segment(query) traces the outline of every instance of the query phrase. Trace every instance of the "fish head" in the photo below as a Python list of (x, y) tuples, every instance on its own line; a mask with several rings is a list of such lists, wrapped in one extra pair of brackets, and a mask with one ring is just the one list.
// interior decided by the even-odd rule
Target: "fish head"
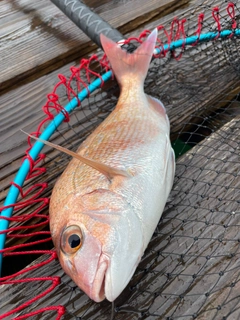
[[(71, 195), (65, 201), (65, 205), (57, 208), (53, 202), (50, 208), (50, 225), (53, 241), (57, 250), (58, 256), (63, 269), (82, 290), (92, 299), (97, 302), (104, 300), (114, 301), (124, 289), (130, 280), (141, 258), (143, 251), (143, 236), (140, 222), (131, 206), (120, 196), (108, 190), (102, 190), (100, 189), (83, 196)], [(58, 213), (54, 214), (56, 208)]]

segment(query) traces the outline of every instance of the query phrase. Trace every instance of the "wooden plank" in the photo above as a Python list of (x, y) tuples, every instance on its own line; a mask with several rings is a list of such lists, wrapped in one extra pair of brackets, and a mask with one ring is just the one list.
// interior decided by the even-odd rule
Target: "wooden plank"
[[(206, 49), (209, 47), (199, 50), (199, 54), (194, 54), (195, 48), (187, 51), (180, 61), (170, 60), (162, 60), (152, 64), (153, 71), (150, 70), (149, 75), (146, 81), (146, 91), (156, 97), (159, 97), (167, 107), (172, 126), (171, 130), (174, 139), (183, 129), (182, 124), (184, 122), (185, 130), (189, 129), (185, 126), (189, 123), (197, 122), (191, 116), (198, 117), (209, 108), (210, 112), (222, 106), (225, 101), (232, 99), (239, 89), (238, 78), (237, 74), (223, 57), (221, 63), (221, 68), (218, 68), (220, 51), (212, 51)], [(57, 81), (57, 73), (68, 74), (70, 64), (66, 66), (49, 75), (4, 95), (0, 96), (0, 109), (1, 115), (0, 119), (1, 141), (1, 162), (0, 167), (6, 167), (10, 163), (12, 169), (16, 168), (13, 161), (18, 160), (24, 152), (26, 144), (24, 135), (19, 133), (19, 129), (25, 128), (28, 132), (34, 130), (43, 118), (41, 111), (41, 106), (44, 105), (46, 95)], [(162, 23), (162, 18), (143, 26), (150, 29)], [(1, 178), (5, 179), (12, 173), (4, 170), (3, 169)], [(187, 16), (191, 11), (191, 7), (178, 16)], [(128, 35), (138, 35), (143, 28), (142, 27)], [(173, 14), (164, 20), (168, 26), (173, 16)], [(211, 52), (212, 53), (206, 64), (205, 59)], [(188, 68), (184, 74), (187, 64)], [(218, 64), (214, 65), (217, 60)], [(156, 77), (156, 70), (158, 73)]]
[[(179, 137), (179, 133), (189, 131), (193, 123), (201, 123), (204, 117), (225, 105), (240, 91), (240, 84), (238, 72), (238, 54), (240, 46), (239, 38), (232, 43), (230, 39), (200, 44), (192, 47), (186, 47), (180, 60), (176, 61), (168, 57), (163, 59), (157, 59), (152, 63), (145, 85), (147, 93), (159, 98), (163, 102), (167, 109), (171, 124), (171, 135), (172, 141)], [(186, 17), (185, 28), (185, 34), (191, 36), (196, 32), (198, 23), (198, 14), (204, 13), (205, 17), (202, 27), (202, 32), (209, 32), (210, 26), (214, 29), (215, 23), (212, 17), (212, 6), (199, 6), (194, 0), (187, 9), (179, 10), (175, 15), (180, 21)], [(158, 20), (153, 21), (144, 26), (144, 29), (152, 30), (156, 26), (164, 25), (169, 34), (172, 21), (174, 15), (170, 15)], [(228, 14), (226, 8), (226, 4), (221, 1), (215, 1), (214, 6), (219, 6), (219, 13), (221, 20), (230, 23)], [(165, 43), (167, 39), (163, 29), (159, 34), (159, 38)], [(240, 3), (236, 3), (236, 8), (240, 11)], [(137, 36), (138, 29), (131, 34)]]
[[(41, 108), (46, 101), (45, 97), (50, 92), (49, 88), (53, 88), (54, 84), (58, 81), (57, 74), (69, 74), (70, 64), (44, 77), (42, 77), (38, 80), (34, 81), (27, 85), (23, 85), (19, 89), (13, 90), (5, 94), (0, 97), (0, 111), (1, 115), (0, 120), (1, 136), (0, 134), (1, 144), (1, 148), (0, 152), (1, 156), (1, 161), (0, 165), (1, 169), (1, 179), (2, 185), (1, 196), (1, 200), (6, 196), (6, 188), (14, 176), (17, 168), (19, 167), (20, 159), (24, 153), (26, 146), (25, 136), (19, 133), (20, 128), (25, 128), (28, 132), (36, 129), (37, 126), (43, 118)], [(4, 16), (12, 15), (11, 5), (2, 10)], [(18, 15), (19, 8), (17, 8), (13, 13)], [(28, 10), (24, 9), (24, 14), (26, 14)], [(4, 6), (4, 1), (0, 5)]]
[[(181, 174), (179, 174), (179, 178), (183, 176), (185, 178), (185, 183), (180, 184), (179, 190), (173, 189), (179, 191), (180, 189), (184, 193), (188, 192), (189, 196), (188, 198), (182, 193), (181, 199), (184, 200), (182, 205), (177, 203), (175, 205), (180, 207), (176, 210), (178, 214), (172, 218), (171, 215), (169, 219), (167, 218), (162, 222), (169, 227), (167, 230), (163, 229), (163, 231), (160, 229), (160, 239), (159, 236), (156, 238), (156, 243), (153, 242), (153, 252), (151, 252), (147, 255), (147, 261), (143, 262), (142, 269), (141, 268), (137, 278), (133, 284), (136, 283), (142, 276), (145, 273), (143, 271), (148, 264), (152, 265), (152, 261), (154, 261), (154, 264), (158, 264), (159, 267), (151, 270), (150, 275), (147, 279), (144, 280), (146, 282), (140, 283), (140, 287), (136, 288), (135, 295), (137, 296), (136, 292), (141, 293), (141, 290), (145, 290), (145, 283), (149, 284), (151, 281), (152, 285), (150, 292), (156, 288), (159, 288), (159, 281), (161, 285), (163, 281), (169, 277), (169, 280), (171, 282), (173, 289), (170, 288), (169, 291), (166, 291), (168, 288), (156, 298), (155, 295), (150, 295), (144, 297), (139, 296), (135, 298), (134, 296), (131, 301), (128, 290), (119, 301), (128, 301), (129, 298), (132, 305), (135, 307), (127, 305), (121, 308), (126, 310), (127, 314), (120, 313), (118, 316), (120, 320), (123, 316), (128, 319), (138, 319), (142, 310), (147, 306), (147, 299), (151, 300), (153, 301), (150, 312), (155, 312), (156, 314), (167, 314), (166, 307), (169, 307), (172, 311), (175, 306), (178, 314), (178, 300), (177, 297), (170, 296), (169, 293), (176, 292), (183, 283), (189, 281), (191, 284), (193, 273), (189, 272), (187, 275), (181, 275), (177, 278), (181, 280), (176, 280), (176, 275), (173, 273), (173, 278), (166, 275), (166, 272), (161, 274), (160, 281), (159, 278), (155, 279), (156, 277), (155, 271), (157, 271), (159, 275), (159, 270), (167, 270), (173, 263), (172, 261), (177, 260), (181, 268), (181, 263), (183, 268), (188, 264), (190, 270), (195, 269), (196, 265), (199, 266), (199, 264), (205, 265), (202, 263), (202, 260), (206, 261), (206, 254), (198, 257), (191, 255), (191, 249), (185, 257), (182, 258), (179, 251), (175, 254), (172, 248), (178, 247), (180, 243), (183, 247), (189, 248), (191, 246), (194, 255), (197, 251), (201, 247), (208, 252), (212, 252), (216, 248), (220, 250), (221, 255), (223, 250), (224, 255), (222, 257), (212, 255), (210, 261), (213, 261), (213, 266), (211, 272), (214, 273), (208, 276), (208, 274), (203, 275), (202, 280), (200, 276), (196, 277), (200, 279), (198, 284), (195, 286), (196, 293), (199, 293), (200, 291), (197, 291), (202, 287), (205, 289), (204, 285), (205, 283), (210, 283), (214, 276), (217, 278), (218, 273), (217, 264), (225, 266), (221, 260), (225, 261), (229, 261), (229, 257), (225, 253), (220, 244), (220, 249), (216, 244), (211, 241), (210, 248), (208, 248), (206, 243), (210, 242), (208, 238), (200, 239), (202, 241), (195, 246), (195, 241), (193, 243), (192, 234), (196, 232), (196, 229), (200, 234), (202, 228), (199, 227), (199, 230), (197, 228), (194, 228), (196, 224), (196, 220), (194, 215), (196, 210), (194, 207), (196, 207), (195, 203), (198, 203), (197, 200), (194, 200), (196, 202), (192, 203), (192, 198), (195, 198), (197, 193), (198, 198), (200, 198), (200, 200), (205, 199), (201, 197), (204, 195), (201, 193), (201, 190), (206, 190), (209, 187), (206, 181), (210, 178), (207, 173), (203, 184), (196, 186), (196, 194), (190, 190), (186, 190), (183, 188), (188, 185), (189, 177), (196, 175), (196, 180), (198, 180), (200, 172), (203, 170), (195, 170), (194, 163), (190, 155), (190, 162), (188, 164), (193, 166), (192, 170), (185, 175), (185, 162), (183, 161)], [(93, 308), (92, 303), (88, 301), (79, 311), (72, 310), (78, 308), (76, 305), (78, 305), (77, 299), (78, 299), (79, 295), (73, 296), (78, 290), (74, 291), (69, 290), (68, 284), (71, 284), (70, 280), (68, 279), (63, 283), (63, 291), (58, 291), (59, 289), (51, 295), (51, 300), (48, 300), (50, 297), (48, 297), (40, 304), (42, 306), (48, 303), (59, 303), (60, 298), (62, 299), (61, 302), (67, 305), (72, 304), (70, 309), (68, 309), (68, 315), (66, 318), (71, 319), (72, 317), (71, 313), (73, 311), (75, 315), (82, 315), (88, 306), (91, 308), (88, 312), (86, 318), (94, 319), (93, 316), (96, 317), (101, 315), (101, 311), (104, 310), (105, 315), (102, 315), (102, 319), (109, 319), (110, 306), (108, 304), (96, 305)], [(235, 277), (236, 280), (238, 276), (237, 272), (230, 270), (223, 278), (223, 286), (220, 289), (222, 294), (219, 294), (219, 291), (216, 294), (213, 293), (207, 298), (205, 307), (203, 307), (201, 315), (199, 315), (198, 319), (210, 318), (214, 312), (215, 314), (217, 313), (219, 317), (223, 315), (223, 312), (230, 310), (237, 298), (237, 292), (238, 283), (237, 282), (233, 288), (228, 290), (224, 285), (227, 283), (228, 284), (227, 279), (226, 279), (228, 275), (229, 282), (231, 280)], [(180, 302), (183, 304), (183, 308), (185, 310), (188, 308), (188, 314), (194, 311), (192, 311), (193, 306), (197, 308), (196, 304), (201, 304), (201, 299), (205, 299), (204, 293), (203, 297), (198, 297), (197, 302), (196, 301), (196, 296), (194, 296), (195, 292), (193, 291), (193, 296), (191, 296), (191, 290), (187, 292), (187, 295), (184, 296), (183, 303), (182, 300)], [(182, 226), (179, 226), (182, 222), (181, 219), (184, 220), (184, 217), (179, 220), (178, 219), (180, 211), (180, 214), (184, 215), (184, 213), (189, 212), (190, 218), (187, 219), (184, 224), (187, 225), (186, 236), (185, 233), (179, 236), (177, 235), (171, 238), (170, 240), (166, 237), (170, 232), (173, 225), (173, 230), (176, 230), (177, 227), (179, 227), (178, 231), (181, 230)], [(223, 228), (223, 219), (218, 221), (216, 220), (219, 219), (219, 214), (216, 215), (216, 211), (214, 216), (212, 212), (210, 214), (213, 221), (211, 227), (213, 228), (209, 232), (210, 233), (210, 239), (217, 229), (216, 233), (219, 233), (218, 229)], [(210, 167), (209, 172), (215, 173), (211, 170), (215, 170), (215, 166), (222, 163), (221, 157), (225, 156), (221, 149), (222, 144), (216, 145), (213, 142), (212, 151), (215, 150), (219, 147), (218, 155), (216, 159), (213, 158), (214, 161), (211, 161), (212, 167)], [(29, 129), (32, 126), (31, 119), (29, 116), (30, 114), (36, 116), (36, 125), (33, 125), (34, 129), (39, 122), (39, 120), (42, 117), (33, 112), (28, 112), (29, 109), (25, 108), (25, 115), (22, 116), (27, 125), (29, 125)], [(232, 298), (232, 302), (225, 305), (222, 310), (217, 311), (215, 307), (217, 304), (221, 305), (222, 302), (229, 293), (229, 300)], [(211, 210), (211, 205), (214, 204), (214, 201), (218, 202), (216, 196), (210, 198), (209, 203), (203, 200), (204, 205), (206, 205), (206, 208), (203, 208), (207, 212), (209, 209)], [(9, 290), (4, 291), (4, 302), (6, 304), (2, 310), (7, 310), (5, 308), (9, 308), (10, 306), (9, 296), (8, 296)], [(164, 243), (172, 242), (172, 246), (167, 247), (158, 251), (159, 240), (166, 241)], [(15, 154), (13, 158), (10, 155), (5, 168), (9, 165), (9, 167), (7, 167), (12, 169), (15, 162), (10, 159), (17, 159), (19, 155)], [(43, 270), (44, 275), (49, 274), (52, 272), (55, 274), (58, 267), (53, 263), (53, 271), (51, 271), (51, 266), (48, 265), (50, 269), (47, 268)], [(7, 104), (5, 110), (12, 111), (11, 106), (19, 102), (19, 96), (15, 95), (15, 102), (13, 98), (12, 103)], [(31, 287), (26, 286), (26, 291), (21, 291), (20, 295), (32, 294)], [(227, 191), (221, 186), (216, 187), (217, 190), (216, 193), (222, 195)], [(219, 77), (211, 88), (221, 88), (219, 80), (222, 76), (219, 74)], [(230, 230), (235, 230), (235, 233), (239, 232), (237, 224), (236, 227), (234, 227), (234, 220), (231, 221)], [(136, 304), (139, 309), (139, 313), (137, 315), (133, 315), (130, 310), (131, 308), (136, 308)], [(229, 245), (230, 241), (228, 241), (225, 243), (226, 252), (231, 252), (232, 247)], [(159, 263), (159, 260), (153, 260), (156, 256), (159, 256), (159, 251), (165, 263)], [(236, 257), (231, 258), (232, 264), (235, 263), (236, 271), (238, 266), (238, 261), (234, 260), (236, 258), (237, 260), (238, 252), (236, 253)], [(234, 78), (232, 83), (230, 81), (234, 96), (235, 92), (235, 81)], [(231, 197), (231, 191), (236, 197), (239, 196), (237, 193), (238, 190), (231, 189), (229, 192)], [(226, 183), (227, 178), (223, 175), (222, 180), (219, 180), (222, 185)], [(226, 99), (226, 95), (225, 98), (222, 95), (220, 107), (224, 100), (229, 100), (232, 96), (231, 95)], [(14, 126), (14, 121), (17, 121), (17, 116), (15, 120), (9, 118), (9, 121), (13, 127)], [(202, 165), (203, 162), (203, 156), (199, 158), (198, 166)], [(222, 83), (222, 86), (228, 82), (229, 78), (226, 77)], [(208, 154), (207, 156), (211, 158), (212, 157), (211, 153), (205, 153), (206, 150), (203, 149), (203, 154)], [(56, 170), (51, 177), (52, 181), (56, 178)], [(231, 206), (232, 202), (228, 198), (225, 199), (229, 201), (225, 204)], [(235, 318), (239, 317), (238, 308), (234, 315)], [(223, 212), (226, 209), (220, 206), (220, 213), (223, 214)], [(202, 105), (204, 111), (204, 108), (209, 105), (209, 102)], [(176, 112), (175, 119), (180, 118), (179, 113)], [(32, 97), (36, 98), (34, 90), (31, 92)], [(54, 160), (51, 165), (48, 167), (54, 169)], [(206, 223), (201, 221), (198, 223), (205, 226)], [(43, 289), (44, 285), (39, 286), (39, 291)], [(196, 110), (194, 109), (191, 111), (193, 114), (196, 114)], [(5, 127), (5, 133), (7, 129), (9, 133), (9, 126)], [(8, 148), (11, 142), (11, 139), (8, 140)], [(175, 198), (178, 199), (178, 193), (175, 194)], [(194, 88), (193, 84), (193, 80), (191, 84), (191, 88)], [(157, 309), (160, 305), (163, 305), (158, 311)], [(9, 177), (5, 170), (7, 180)], [(234, 181), (230, 179), (231, 182), (233, 181), (233, 184), (236, 179), (232, 178)], [(39, 270), (35, 274), (37, 276), (39, 275)], [(50, 154), (51, 158), (54, 158), (53, 154)], [(219, 211), (218, 203), (216, 207)], [(232, 176), (230, 173), (229, 176), (234, 177), (233, 173)], [(192, 76), (192, 78), (194, 80), (195, 75)], [(85, 301), (85, 298), (82, 296), (82, 299)], [(185, 66), (185, 63), (182, 65), (183, 68)], [(27, 87), (23, 87), (27, 91)], [(209, 101), (210, 101), (211, 95), (209, 96)], [(16, 133), (18, 135), (18, 127)], [(235, 146), (232, 146), (232, 148), (234, 150)], [(40, 82), (40, 87), (43, 84)], [(22, 107), (19, 110), (24, 110)], [(226, 167), (223, 170), (227, 171)], [(239, 185), (236, 183), (236, 188)], [(222, 71), (229, 69), (222, 69)], [(33, 104), (30, 106), (34, 108)], [(64, 160), (66, 164), (67, 159)], [(228, 87), (226, 92), (229, 91)], [(17, 147), (18, 143), (14, 146)], [(52, 318), (47, 316), (46, 318)], [(214, 101), (211, 102), (213, 105)], [(196, 183), (193, 181), (192, 184)], [(184, 120), (187, 122), (186, 118)], [(51, 189), (51, 184), (50, 184), (50, 189)], [(202, 217), (205, 218), (206, 215)], [(190, 234), (190, 239), (188, 235)], [(175, 239), (175, 244), (173, 239)], [(190, 241), (190, 246), (188, 241)], [(41, 93), (38, 94), (41, 96)], [(219, 97), (219, 94), (216, 95)], [(142, 306), (142, 309), (139, 307)], [(211, 63), (209, 62), (209, 66)], [(195, 84), (195, 88), (197, 85)], [(171, 88), (173, 92), (173, 88)], [(19, 94), (21, 91), (19, 90)], [(27, 98), (23, 98), (28, 100)], [(214, 100), (218, 100), (216, 98)], [(192, 114), (189, 112), (188, 114)], [(3, 122), (3, 124), (7, 122)], [(209, 147), (209, 151), (211, 148)], [(17, 165), (18, 167), (19, 161)], [(227, 160), (227, 164), (229, 164)], [(194, 248), (196, 252), (194, 252)], [(14, 293), (12, 293), (14, 297)], [(166, 296), (168, 299), (166, 300)], [(18, 300), (19, 296), (17, 297)], [(75, 305), (74, 302), (76, 301)], [(4, 97), (7, 98), (7, 96)], [(7, 135), (5, 136), (7, 138)], [(7, 146), (7, 143), (5, 144)], [(207, 234), (207, 232), (204, 233)], [(61, 273), (61, 270), (59, 271)]]
[[(69, 67), (73, 64), (69, 64), (49, 74), (29, 83), (0, 96), (0, 140), (1, 144), (0, 155), (1, 159), (0, 166), (0, 178), (1, 182), (0, 201), (3, 201), (7, 193), (10, 181), (12, 181), (21, 162), (21, 160), (26, 148), (26, 137), (20, 133), (20, 129), (24, 128), (28, 132), (34, 131), (43, 118), (43, 114), (40, 108), (46, 103), (46, 95), (51, 91), (58, 80), (56, 75), (61, 74), (69, 75)], [(113, 107), (110, 102), (105, 109), (110, 109)], [(160, 16), (167, 13), (167, 9), (163, 12), (160, 12)], [(5, 15), (12, 13), (10, 11), (5, 13)], [(141, 27), (138, 32), (142, 31), (143, 27)], [(125, 8), (126, 10), (125, 1), (124, 3)], [(76, 65), (79, 63), (73, 63)]]
[[(237, 319), (240, 315), (239, 298), (239, 285), (240, 251), (239, 234), (240, 230), (239, 219), (240, 177), (239, 169), (240, 131), (240, 116), (238, 116), (196, 146), (177, 161), (176, 176), (173, 188), (162, 218), (141, 262), (129, 285), (115, 303), (116, 313), (114, 319), (118, 320), (123, 319), (134, 320), (141, 319), (180, 319), (191, 319), (195, 315), (197, 319), (222, 319), (233, 312), (233, 319)], [(109, 319), (111, 312), (111, 304), (105, 301), (99, 304), (91, 302), (72, 282), (62, 271), (57, 261), (28, 273), (28, 277), (55, 276), (61, 277), (61, 283), (54, 291), (18, 315), (44, 307), (62, 304), (67, 310), (63, 320), (79, 317), (83, 320), (88, 319)], [(49, 286), (47, 282), (19, 284), (20, 292), (17, 285), (0, 288), (1, 296), (1, 311), (5, 312), (23, 303), (24, 299), (31, 298), (33, 292), (41, 292)], [(52, 319), (55, 314), (50, 312), (32, 319)], [(46, 260), (48, 256), (42, 256), (32, 264)]]
[[(146, 91), (164, 102), (168, 110), (171, 123), (172, 139), (189, 130), (191, 124), (199, 122), (211, 112), (230, 102), (239, 89), (238, 76), (225, 59), (219, 57), (220, 51), (213, 51), (206, 63), (206, 58), (209, 54), (209, 46), (201, 48), (201, 54), (194, 54), (195, 47), (187, 51), (180, 61), (170, 60), (163, 60), (157, 64), (153, 63), (147, 79)], [(4, 199), (7, 193), (10, 181), (12, 181), (21, 162), (21, 158), (26, 148), (26, 136), (18, 131), (22, 128), (29, 132), (34, 131), (43, 118), (41, 107), (45, 102), (45, 97), (57, 81), (57, 73), (69, 74), (70, 64), (48, 75), (16, 89), (0, 97), (0, 140), (1, 150), (0, 177), (1, 183), (0, 200)], [(90, 120), (97, 123), (112, 110), (116, 102), (116, 96), (109, 97), (114, 91), (114, 82), (108, 86), (108, 98), (104, 100), (101, 93), (94, 94), (90, 100), (86, 100), (82, 107), (88, 108), (88, 102), (95, 111)], [(62, 125), (60, 131), (64, 134), (64, 138), (59, 137), (56, 141), (62, 144), (69, 145), (73, 143), (77, 146), (80, 142), (80, 134), (84, 127), (78, 124), (79, 119), (85, 119), (83, 113), (79, 111), (72, 118), (70, 127), (66, 124)], [(49, 187), (45, 195), (50, 195), (52, 187), (60, 172), (56, 170), (56, 163), (62, 171), (70, 159), (63, 157), (59, 161), (59, 154), (51, 150), (46, 161), (47, 174), (41, 177), (40, 181), (48, 181)], [(137, 35), (145, 28), (152, 29), (164, 20), (160, 19), (150, 23), (128, 35)], [(191, 11), (191, 7), (179, 12), (179, 17), (187, 16)], [(167, 25), (172, 21), (173, 14), (164, 18)], [(221, 68), (217, 67), (221, 61)], [(218, 61), (217, 66), (213, 64)], [(29, 208), (24, 213), (29, 212)], [(100, 113), (98, 114), (97, 107)]]
[[(14, 1), (5, 0), (0, 2), (1, 22), (1, 38), (0, 57), (2, 70), (1, 75), (0, 91), (5, 90), (17, 86), (24, 81), (31, 81), (62, 66), (71, 61), (78, 60), (88, 53), (96, 49), (96, 46), (91, 43), (86, 35), (82, 32), (57, 8), (50, 1), (46, 0), (34, 2), (28, 0)], [(121, 27), (128, 29), (131, 21), (135, 20), (134, 28), (149, 20), (160, 11), (162, 16), (168, 12), (172, 12), (183, 4), (185, 4), (190, 0), (164, 0), (160, 3), (156, 0), (142, 1), (144, 0), (138, 0), (134, 1), (119, 2), (105, 1), (103, 4), (101, 1), (95, 2), (95, 11), (101, 14), (102, 18), (109, 22), (113, 27), (118, 28), (121, 32)]]

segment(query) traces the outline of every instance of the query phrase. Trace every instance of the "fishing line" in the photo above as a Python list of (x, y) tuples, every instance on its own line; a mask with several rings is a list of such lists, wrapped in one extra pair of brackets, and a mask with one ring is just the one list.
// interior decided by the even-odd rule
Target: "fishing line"
[(114, 305), (114, 301), (112, 301), (111, 306), (112, 304), (111, 312), (111, 316), (110, 320), (114, 320), (115, 312)]

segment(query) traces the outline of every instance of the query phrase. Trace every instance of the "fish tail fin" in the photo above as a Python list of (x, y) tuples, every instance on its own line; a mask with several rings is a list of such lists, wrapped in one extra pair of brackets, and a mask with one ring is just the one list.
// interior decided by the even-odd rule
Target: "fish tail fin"
[(149, 66), (155, 46), (157, 37), (157, 28), (155, 28), (145, 41), (132, 53), (129, 53), (124, 50), (116, 43), (102, 34), (100, 36), (102, 46), (110, 62), (111, 66), (120, 86), (122, 86), (126, 78), (131, 77), (134, 73), (134, 79), (131, 81), (139, 81), (143, 83), (148, 71)]

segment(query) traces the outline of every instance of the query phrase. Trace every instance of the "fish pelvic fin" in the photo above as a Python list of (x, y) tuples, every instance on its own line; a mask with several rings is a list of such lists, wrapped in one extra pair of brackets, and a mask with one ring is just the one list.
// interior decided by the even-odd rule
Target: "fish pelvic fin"
[(111, 66), (120, 86), (124, 85), (124, 82), (128, 75), (132, 78), (133, 73), (134, 75), (134, 81), (138, 80), (143, 83), (147, 74), (150, 62), (152, 57), (156, 42), (157, 38), (157, 28), (155, 28), (145, 41), (132, 53), (129, 53), (121, 48), (118, 44), (113, 41), (102, 34), (100, 36), (101, 43), (104, 50), (110, 62)]
[(87, 165), (98, 171), (103, 174), (110, 180), (111, 180), (116, 176), (123, 176), (128, 178), (132, 177), (131, 171), (129, 170), (124, 170), (112, 167), (94, 160), (87, 158), (86, 158), (79, 154), (75, 152), (63, 147), (50, 142), (34, 136), (25, 132), (25, 131), (21, 130), (22, 132), (26, 134), (30, 137), (36, 140), (62, 152), (69, 155)]

